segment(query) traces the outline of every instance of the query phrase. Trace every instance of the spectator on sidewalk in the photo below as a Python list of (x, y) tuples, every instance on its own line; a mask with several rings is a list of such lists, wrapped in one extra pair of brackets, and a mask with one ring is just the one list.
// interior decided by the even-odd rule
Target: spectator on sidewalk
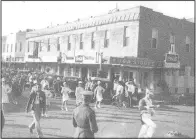
[(76, 129), (74, 136), (74, 138), (94, 138), (94, 132), (95, 134), (98, 130), (98, 126), (97, 125), (95, 112), (93, 111), (89, 105), (89, 104), (91, 101), (93, 93), (92, 91), (83, 91), (82, 93), (81, 91), (82, 99), (82, 104), (74, 109), (73, 116), (73, 125)]
[(2, 77), (2, 107), (3, 111), (7, 111), (8, 106), (10, 103), (9, 96), (8, 96), (11, 92), (12, 90), (6, 82), (4, 77), (3, 79)]

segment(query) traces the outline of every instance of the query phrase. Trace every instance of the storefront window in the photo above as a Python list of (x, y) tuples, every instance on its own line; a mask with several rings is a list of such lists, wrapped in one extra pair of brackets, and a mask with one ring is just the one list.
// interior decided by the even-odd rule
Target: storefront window
[(97, 70), (92, 70), (92, 77), (97, 77)]
[(72, 69), (69, 67), (67, 69), (67, 76), (71, 76)]

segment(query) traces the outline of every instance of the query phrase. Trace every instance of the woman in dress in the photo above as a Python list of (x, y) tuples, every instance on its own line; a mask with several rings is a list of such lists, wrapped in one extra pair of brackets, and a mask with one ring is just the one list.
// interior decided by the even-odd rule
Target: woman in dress
[(63, 86), (61, 91), (62, 95), (62, 108), (60, 109), (68, 111), (67, 106), (67, 102), (69, 99), (69, 93), (71, 93), (71, 90), (67, 85), (65, 81), (63, 84)]
[(94, 97), (96, 97), (95, 109), (96, 109), (98, 108), (96, 107), (101, 108), (100, 104), (101, 106), (101, 102), (103, 99), (103, 94), (105, 91), (105, 89), (101, 86), (101, 82), (99, 80), (97, 83), (98, 85), (95, 89), (94, 93)]

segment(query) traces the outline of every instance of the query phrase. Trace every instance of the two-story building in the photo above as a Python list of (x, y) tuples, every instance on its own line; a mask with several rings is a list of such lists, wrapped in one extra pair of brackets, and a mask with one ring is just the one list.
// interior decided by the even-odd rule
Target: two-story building
[(25, 31), (20, 31), (16, 33), (12, 33), (6, 36), (2, 36), (6, 38), (7, 39), (3, 42), (2, 43), (2, 54), (3, 62), (8, 63), (7, 65), (9, 65), (13, 66), (17, 68), (23, 68), (24, 66), (25, 61), (24, 60), (26, 44), (26, 32), (31, 31), (33, 30), (27, 30)]
[[(27, 45), (25, 60), (29, 63), (35, 63), (35, 66), (50, 73), (55, 73), (67, 76), (91, 77), (96, 76), (100, 67), (101, 58), (103, 60), (102, 69), (105, 73), (105, 77), (111, 80), (117, 78), (120, 80), (133, 78), (137, 84), (139, 84), (143, 87), (147, 86), (154, 88), (157, 92), (161, 92), (163, 89), (161, 83), (165, 81), (171, 93), (188, 91), (189, 92), (193, 92), (194, 48), (194, 24), (184, 19), (178, 19), (164, 15), (151, 9), (141, 6), (121, 11), (117, 10), (111, 13), (83, 20), (78, 20), (74, 22), (61, 25), (55, 27), (38, 30), (27, 33)], [(57, 61), (61, 58), (61, 62)]]

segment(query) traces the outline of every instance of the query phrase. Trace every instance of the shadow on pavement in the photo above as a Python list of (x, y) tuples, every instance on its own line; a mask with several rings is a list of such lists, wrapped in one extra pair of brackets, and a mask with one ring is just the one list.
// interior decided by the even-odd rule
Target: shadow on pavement
[(28, 130), (28, 126), (26, 125), (14, 124), (6, 124), (4, 125), (10, 127), (14, 128), (12, 127), (19, 128), (27, 128)]

